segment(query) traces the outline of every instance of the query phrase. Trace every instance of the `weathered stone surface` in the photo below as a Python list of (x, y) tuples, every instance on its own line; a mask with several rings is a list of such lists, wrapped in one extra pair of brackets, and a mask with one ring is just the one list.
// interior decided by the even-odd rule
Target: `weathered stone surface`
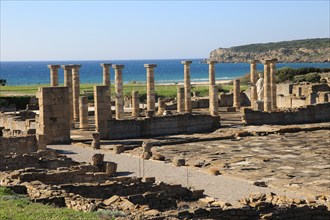
[(175, 157), (174, 159), (173, 157), (172, 163), (173, 165), (178, 167), (183, 166), (185, 166), (185, 160), (186, 159), (182, 158)]
[(115, 154), (119, 154), (125, 151), (124, 145), (120, 144), (116, 145), (113, 146), (113, 151)]
[(109, 206), (110, 205), (120, 199), (120, 197), (116, 195), (115, 195), (110, 198), (103, 201), (104, 204)]

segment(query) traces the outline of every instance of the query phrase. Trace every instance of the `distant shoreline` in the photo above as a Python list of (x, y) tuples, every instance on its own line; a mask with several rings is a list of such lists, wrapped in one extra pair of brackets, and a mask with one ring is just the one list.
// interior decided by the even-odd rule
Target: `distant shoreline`
[[(232, 82), (232, 80), (231, 79), (227, 79), (225, 80), (216, 80), (216, 84), (226, 84)], [(210, 83), (207, 81), (201, 82), (191, 81), (191, 85), (207, 85)], [(156, 85), (184, 85), (184, 83), (182, 82), (178, 83), (159, 83), (157, 84), (156, 82)]]

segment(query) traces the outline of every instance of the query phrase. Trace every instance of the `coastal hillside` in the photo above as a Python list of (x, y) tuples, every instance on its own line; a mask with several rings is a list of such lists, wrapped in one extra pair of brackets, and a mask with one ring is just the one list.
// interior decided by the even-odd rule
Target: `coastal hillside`
[(247, 62), (254, 59), (258, 60), (267, 59), (271, 59), (275, 58), (279, 60), (279, 62), (330, 62), (330, 38), (318, 38), (314, 39), (297, 40), (277, 42), (273, 43), (253, 44), (248, 45), (238, 46), (227, 48), (220, 48), (213, 50), (210, 54), (210, 60), (214, 60), (220, 62), (227, 62), (231, 63), (238, 62)]

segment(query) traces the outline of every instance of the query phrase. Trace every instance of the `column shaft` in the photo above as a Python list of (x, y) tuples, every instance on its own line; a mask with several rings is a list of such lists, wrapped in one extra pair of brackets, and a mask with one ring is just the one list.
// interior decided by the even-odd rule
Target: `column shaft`
[(75, 122), (78, 122), (79, 120), (79, 105), (80, 87), (79, 70), (81, 66), (82, 65), (72, 65), (72, 79), (73, 83), (72, 87), (73, 97), (73, 117)]
[(191, 65), (192, 61), (183, 61), (180, 63), (184, 64), (184, 106), (185, 112), (189, 112), (190, 113), (192, 112), (191, 99), (191, 90), (190, 73), (190, 63)]
[(270, 67), (268, 59), (265, 63), (264, 61), (264, 101), (264, 111), (271, 111), (271, 94), (270, 77)]
[(209, 111), (210, 109), (210, 114), (213, 116), (217, 116), (219, 115), (218, 110), (218, 86), (215, 85), (211, 87), (210, 104)]
[(88, 100), (86, 96), (81, 96), (79, 99), (79, 128), (84, 130), (88, 130), (89, 125), (88, 124)]
[(62, 67), (59, 65), (49, 65), (47, 66), (50, 70), (50, 82), (51, 86), (57, 86), (59, 85), (58, 78), (58, 68)]
[(132, 91), (132, 117), (138, 117), (140, 116), (139, 101), (139, 95), (138, 91)]
[(99, 64), (103, 67), (103, 85), (111, 87), (110, 86), (110, 66), (113, 64), (109, 63), (103, 63)]
[(240, 109), (241, 106), (240, 101), (240, 81), (239, 79), (235, 79), (234, 81), (233, 88), (233, 107), (237, 108), (235, 109)]
[(116, 113), (116, 119), (123, 119), (124, 117), (124, 108), (123, 89), (123, 85), (122, 74), (122, 70), (124, 67), (124, 65), (115, 65), (111, 66), (115, 69), (115, 89), (116, 97), (115, 101)]
[(146, 67), (147, 71), (147, 112), (151, 112), (148, 114), (152, 115), (155, 111), (155, 91), (154, 74), (154, 68), (158, 65), (152, 64), (145, 64), (144, 67)]
[(216, 85), (215, 84), (215, 61), (208, 61), (209, 67), (209, 97), (211, 96), (212, 86)]
[(177, 90), (177, 112), (179, 113), (183, 113), (184, 111), (184, 88), (180, 87), (178, 87)]
[(277, 102), (276, 104), (277, 100), (276, 87), (276, 66), (275, 61), (272, 61), (270, 64), (270, 77), (271, 93), (271, 107), (272, 109), (276, 109), (277, 107)]
[(72, 83), (72, 66), (70, 65), (63, 65), (61, 66), (64, 70), (64, 86), (67, 87), (68, 87), (69, 101), (69, 108), (70, 120), (70, 124), (71, 128), (74, 128), (74, 121), (73, 108), (73, 104)]
[(255, 103), (257, 100), (257, 95), (256, 80), (257, 76), (256, 75), (256, 65), (257, 65), (256, 61), (252, 61), (250, 64), (250, 80), (251, 84), (250, 91), (250, 96), (251, 108), (254, 109), (255, 109)]

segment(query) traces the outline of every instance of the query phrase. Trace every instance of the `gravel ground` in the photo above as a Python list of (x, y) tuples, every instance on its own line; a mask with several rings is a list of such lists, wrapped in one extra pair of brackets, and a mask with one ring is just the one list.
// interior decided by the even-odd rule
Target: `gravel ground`
[(108, 150), (95, 150), (85, 147), (70, 145), (50, 145), (46, 147), (56, 150), (61, 150), (63, 154), (79, 162), (91, 162), (92, 155), (96, 153), (101, 153), (105, 155), (104, 161), (112, 161), (118, 164), (117, 172), (121, 175), (129, 175), (138, 176), (155, 177), (157, 181), (162, 181), (169, 184), (180, 184), (183, 186), (188, 186), (194, 189), (204, 189), (206, 195), (219, 199), (221, 201), (229, 202), (234, 205), (236, 204), (239, 199), (247, 197), (252, 193), (256, 193), (260, 192), (265, 193), (273, 192), (279, 195), (285, 195), (293, 197), (302, 197), (291, 192), (280, 191), (275, 189), (254, 186), (252, 183), (244, 180), (222, 175), (216, 176), (210, 174), (191, 167), (175, 167), (170, 163), (152, 160), (147, 160), (143, 161), (137, 157), (126, 154), (114, 154)]

